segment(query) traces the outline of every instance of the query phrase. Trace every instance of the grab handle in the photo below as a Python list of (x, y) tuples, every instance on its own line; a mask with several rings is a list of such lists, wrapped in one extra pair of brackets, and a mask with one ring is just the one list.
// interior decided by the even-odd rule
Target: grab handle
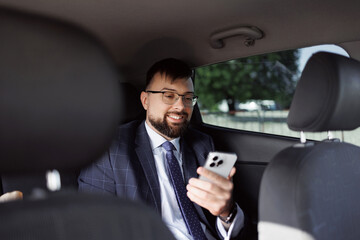
[(250, 46), (254, 45), (256, 39), (257, 40), (263, 38), (264, 34), (261, 30), (255, 27), (247, 26), (249, 27), (239, 27), (220, 32), (214, 34), (210, 36), (210, 44), (212, 48), (219, 49), (224, 47), (225, 46), (224, 41), (224, 39), (238, 36), (240, 35), (245, 37), (246, 38), (244, 43), (246, 46)]

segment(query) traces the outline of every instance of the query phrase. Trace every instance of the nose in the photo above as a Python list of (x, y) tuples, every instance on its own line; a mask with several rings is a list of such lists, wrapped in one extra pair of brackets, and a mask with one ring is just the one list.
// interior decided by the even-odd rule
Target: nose
[(179, 97), (173, 105), (172, 104), (173, 108), (174, 108), (178, 110), (183, 110), (185, 107), (183, 100), (183, 98), (184, 97), (180, 96)]

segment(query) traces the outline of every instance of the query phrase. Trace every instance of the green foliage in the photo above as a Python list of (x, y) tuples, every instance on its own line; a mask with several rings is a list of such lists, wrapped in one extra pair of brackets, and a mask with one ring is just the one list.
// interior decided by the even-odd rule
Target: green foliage
[[(196, 69), (195, 88), (202, 108), (213, 110), (217, 109), (217, 105), (221, 100), (225, 99), (230, 103), (236, 101), (243, 102), (249, 99), (272, 99), (285, 108), (289, 107), (295, 88), (298, 75), (298, 62), (299, 54), (298, 50), (286, 51), (244, 58), (203, 67)], [(229, 109), (234, 110), (233, 106), (229, 105)]]

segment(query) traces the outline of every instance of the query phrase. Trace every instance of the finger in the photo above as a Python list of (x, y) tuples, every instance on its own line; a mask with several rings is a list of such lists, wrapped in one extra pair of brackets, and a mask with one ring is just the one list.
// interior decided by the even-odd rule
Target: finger
[(228, 180), (233, 179), (231, 178), (235, 175), (236, 171), (236, 168), (234, 167), (233, 166), (228, 177)]
[[(226, 186), (227, 184), (220, 185), (213, 182), (205, 181), (207, 180), (202, 180), (195, 178), (191, 178), (188, 185), (199, 189), (206, 192), (216, 195), (222, 195), (224, 191), (227, 192), (231, 189), (231, 186)], [(231, 183), (229, 184), (233, 184), (229, 181), (227, 180), (226, 181)]]
[(221, 176), (213, 172), (202, 167), (199, 167), (197, 170), (198, 174), (205, 177), (211, 181), (211, 183), (215, 184), (220, 187), (226, 190), (228, 190), (232, 189), (232, 182), (228, 179)]
[(23, 193), (19, 191), (12, 191), (14, 192), (9, 192), (4, 194), (0, 196), (0, 202), (5, 202), (9, 201), (18, 200), (23, 198)]
[(207, 196), (209, 197), (203, 198), (199, 196), (193, 191), (189, 191), (188, 190), (187, 195), (191, 201), (208, 210), (212, 215), (217, 216), (224, 212), (228, 204), (228, 201), (224, 199), (222, 200), (216, 199), (216, 196), (212, 195)]
[[(220, 187), (215, 184), (192, 178), (194, 179), (190, 179), (189, 183), (186, 187), (188, 191), (194, 195), (196, 195), (198, 199), (200, 199), (207, 204), (207, 209), (212, 208), (216, 208), (215, 212), (216, 211), (219, 211), (226, 205), (228, 201), (232, 199), (232, 186), (227, 190)], [(231, 184), (233, 183), (229, 181), (230, 185)]]
[[(208, 210), (215, 216), (216, 216), (225, 212), (229, 210), (228, 209), (232, 200), (232, 186), (228, 191), (212, 183), (194, 178), (189, 180), (189, 184), (186, 187), (188, 191), (188, 196), (190, 200), (196, 203), (202, 207)], [(226, 179), (231, 185), (233, 183)]]
[[(222, 200), (223, 199), (229, 198), (229, 193), (227, 192), (225, 192), (220, 188), (213, 184), (209, 184), (212, 186), (208, 187), (204, 187), (204, 185), (200, 184), (199, 183), (198, 188), (196, 185), (198, 184), (191, 184), (189, 180), (189, 184), (186, 187), (187, 190), (198, 197), (205, 200), (214, 200), (216, 201), (218, 199)], [(210, 183), (206, 182), (204, 184), (206, 185)]]
[(203, 201), (205, 200), (199, 197), (195, 194), (189, 191), (187, 193), (188, 198), (193, 202), (204, 208), (208, 209), (205, 201)]
[(200, 175), (205, 177), (214, 182), (218, 182), (226, 180), (226, 179), (216, 173), (209, 170), (203, 167), (199, 167), (197, 170), (197, 173)]

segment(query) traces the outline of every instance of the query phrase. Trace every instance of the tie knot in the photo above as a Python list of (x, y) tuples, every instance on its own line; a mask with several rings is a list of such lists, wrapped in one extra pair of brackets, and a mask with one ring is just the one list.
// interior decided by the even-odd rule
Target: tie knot
[(162, 146), (165, 150), (169, 152), (170, 151), (174, 150), (175, 148), (175, 147), (171, 142), (167, 141), (163, 143)]

